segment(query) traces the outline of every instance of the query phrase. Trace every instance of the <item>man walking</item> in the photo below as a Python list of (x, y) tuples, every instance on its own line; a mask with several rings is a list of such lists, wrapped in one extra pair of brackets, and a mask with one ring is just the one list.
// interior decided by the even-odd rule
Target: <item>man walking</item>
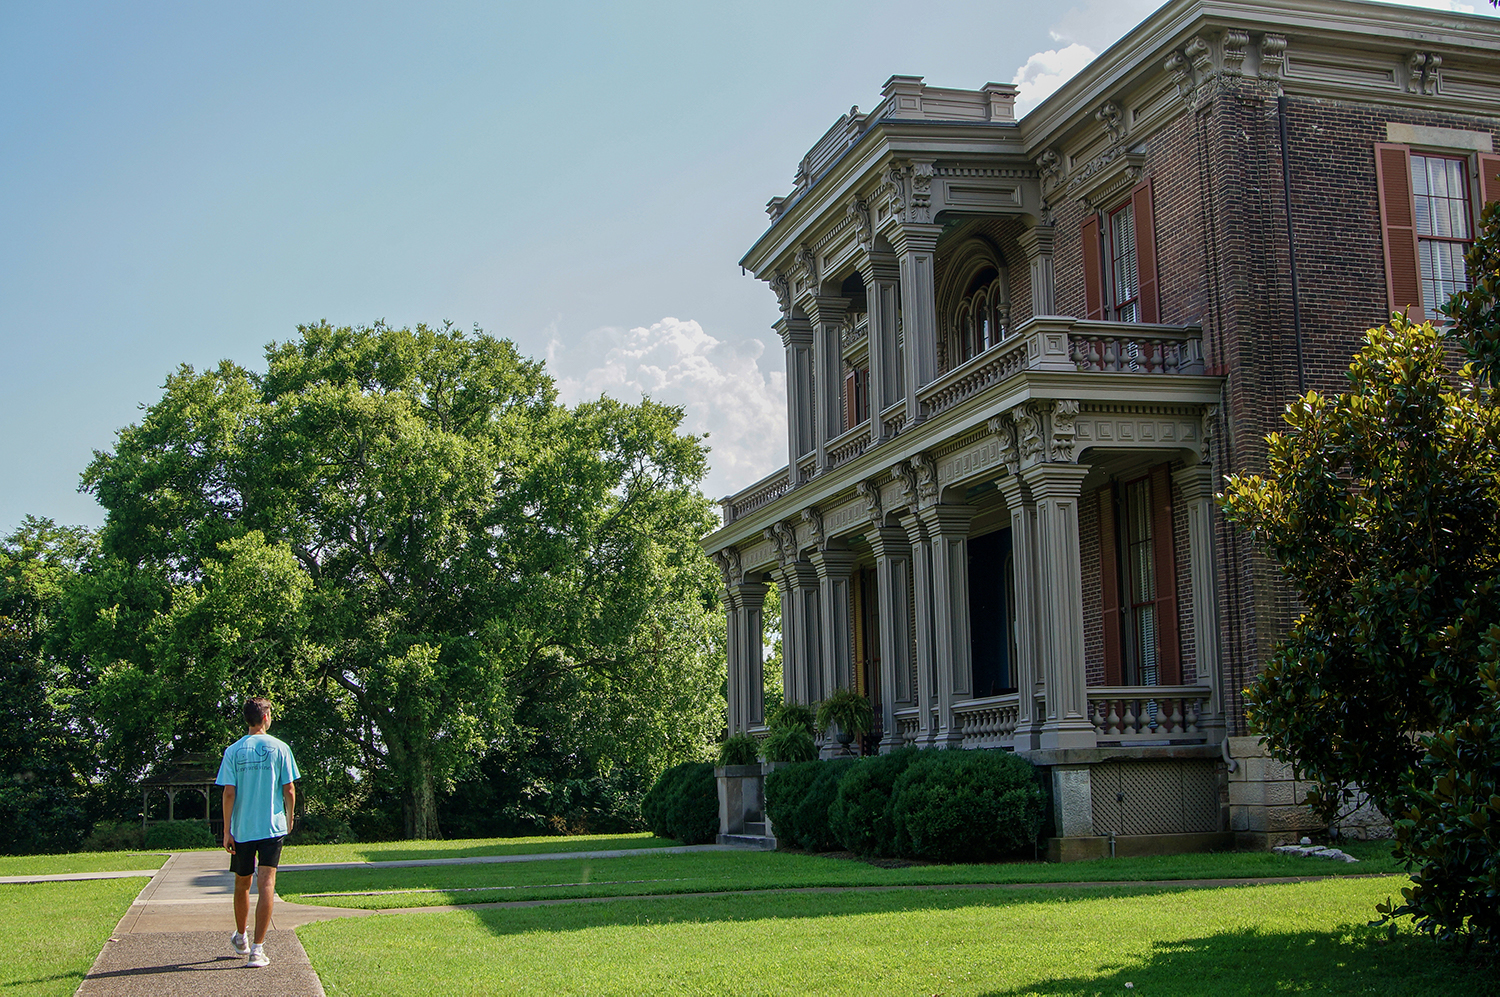
[[(235, 874), (234, 907), (237, 929), (230, 939), (236, 953), (247, 957), (248, 967), (264, 967), (270, 962), (262, 947), (270, 924), (276, 877), (283, 839), (292, 826), (295, 798), (295, 781), (301, 776), (289, 746), (266, 733), (271, 720), (271, 703), (262, 697), (247, 700), (242, 710), (248, 733), (226, 749), (216, 782), (223, 787), (224, 848), (233, 855), (230, 866)], [(259, 863), (258, 894), (253, 945), (246, 936), (251, 880)]]

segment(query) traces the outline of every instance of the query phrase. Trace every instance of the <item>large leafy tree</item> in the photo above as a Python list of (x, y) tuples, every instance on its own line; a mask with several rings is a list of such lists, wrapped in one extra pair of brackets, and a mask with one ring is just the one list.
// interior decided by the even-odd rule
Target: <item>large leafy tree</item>
[(1249, 716), (1279, 756), (1319, 783), (1321, 802), (1330, 814), (1359, 787), (1396, 821), (1398, 850), (1415, 868), (1414, 885), (1388, 913), (1413, 914), (1425, 928), (1500, 942), (1500, 525), (1500, 411), (1495, 392), (1500, 366), (1500, 203), (1485, 210), (1485, 232), (1468, 257), (1471, 289), (1450, 305), (1454, 339), (1472, 361), (1456, 374), (1451, 368), (1447, 335), (1396, 314), (1388, 325), (1370, 331), (1349, 369), (1349, 392), (1330, 399), (1312, 392), (1287, 407), (1285, 431), (1268, 437), (1268, 475), (1230, 477), (1222, 498), (1228, 517), (1248, 527), (1282, 568), (1304, 610), (1250, 689)]
[(92, 537), (86, 530), (57, 527), (52, 521), (28, 517), (20, 528), (0, 542), (0, 722), (0, 853), (66, 851), (76, 847), (88, 828), (85, 796), (94, 763), (90, 733), (74, 720), (73, 693), (64, 664), (54, 656), (53, 647), (67, 592), (93, 551)]
[[(565, 738), (571, 751), (649, 768), (698, 749), (712, 727), (714, 678), (705, 622), (713, 598), (712, 575), (696, 541), (710, 525), (708, 506), (696, 489), (706, 457), (700, 440), (677, 432), (681, 411), (650, 403), (629, 405), (606, 399), (569, 408), (556, 404), (551, 378), (504, 341), (452, 329), (334, 328), (325, 324), (299, 328), (299, 338), (268, 347), (265, 374), (226, 364), (202, 374), (185, 367), (168, 380), (164, 395), (85, 473), (85, 485), (109, 511), (100, 543), (121, 579), (154, 579), (156, 600), (102, 600), (82, 615), (98, 704), (137, 721), (121, 724), (121, 746), (174, 735), (184, 748), (221, 742), (239, 696), (268, 689), (288, 703), (279, 722), (316, 744), (331, 771), (348, 762), (393, 781), (404, 800), (408, 835), (437, 836), (436, 798), (488, 751), (522, 754), (542, 735)], [(111, 616), (131, 615), (131, 635), (113, 632)]]

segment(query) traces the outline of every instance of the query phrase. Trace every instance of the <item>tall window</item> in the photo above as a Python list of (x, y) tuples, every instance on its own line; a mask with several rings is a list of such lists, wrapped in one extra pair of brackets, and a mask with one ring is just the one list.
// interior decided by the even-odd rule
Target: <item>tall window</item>
[(1099, 490), (1100, 594), (1105, 685), (1149, 686), (1176, 685), (1181, 681), (1180, 641), (1176, 601), (1176, 573), (1169, 465), (1161, 463), (1139, 478)]
[(1114, 321), (1135, 322), (1139, 320), (1140, 289), (1139, 285), (1134, 206), (1128, 202), (1109, 215), (1108, 233), (1109, 255), (1111, 266), (1111, 316)]
[(1143, 478), (1126, 486), (1123, 491), (1122, 513), (1125, 593), (1123, 621), (1126, 629), (1125, 682), (1131, 685), (1159, 685), (1157, 597), (1150, 478)]
[(1458, 158), (1413, 154), (1411, 158), (1412, 189), (1422, 286), (1423, 304), (1428, 314), (1435, 317), (1441, 308), (1456, 291), (1468, 289), (1464, 258), (1472, 238), (1472, 215), (1464, 160)]
[(987, 267), (975, 275), (957, 309), (955, 317), (955, 354), (953, 366), (963, 363), (998, 343), (1008, 322), (1008, 305), (1003, 284), (997, 268)]

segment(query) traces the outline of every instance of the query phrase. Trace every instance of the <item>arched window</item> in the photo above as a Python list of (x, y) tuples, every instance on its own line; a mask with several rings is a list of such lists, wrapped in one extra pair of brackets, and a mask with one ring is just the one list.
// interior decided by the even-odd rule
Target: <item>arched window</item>
[(958, 247), (948, 264), (939, 296), (940, 313), (943, 317), (943, 346), (948, 370), (962, 365), (1003, 340), (1009, 333), (1008, 279), (1003, 261), (995, 247), (986, 239), (976, 236)]

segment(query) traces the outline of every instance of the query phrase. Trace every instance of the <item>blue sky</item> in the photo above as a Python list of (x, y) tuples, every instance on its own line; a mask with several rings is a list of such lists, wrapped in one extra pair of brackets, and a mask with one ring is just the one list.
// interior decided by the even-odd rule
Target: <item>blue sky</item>
[(443, 3), (397, 4), (11, 3), (0, 6), (0, 391), (0, 536), (29, 514), (97, 526), (103, 511), (76, 487), (88, 459), (158, 396), (165, 376), (183, 362), (201, 369), (224, 357), (260, 369), (263, 345), (310, 321), (475, 324), (548, 361), (566, 397), (651, 395), (688, 408), (688, 428), (712, 433), (711, 496), (745, 486), (784, 463), (784, 399), (774, 297), (735, 264), (766, 225), (765, 200), (788, 191), (797, 160), (849, 105), (873, 106), (889, 74), (922, 74), (931, 84), (975, 88), (990, 80), (1018, 82), (1033, 100), (1149, 13), (1152, 2), (1085, 0), (1072, 6), (956, 1), (925, 7), (879, 0), (809, 3)]

